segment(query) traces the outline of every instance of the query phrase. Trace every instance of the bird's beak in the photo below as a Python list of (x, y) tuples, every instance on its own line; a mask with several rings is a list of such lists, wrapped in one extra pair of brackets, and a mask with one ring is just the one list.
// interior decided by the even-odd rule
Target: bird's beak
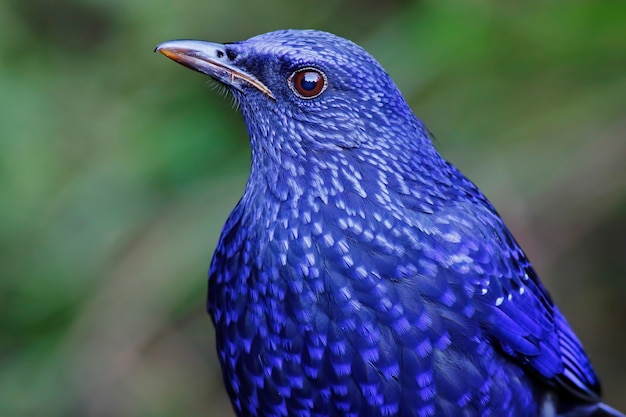
[(241, 91), (242, 84), (247, 84), (254, 87), (269, 97), (275, 99), (273, 93), (260, 81), (256, 77), (234, 65), (226, 52), (226, 45), (194, 40), (175, 40), (162, 43), (156, 47), (155, 52), (159, 52), (169, 58), (182, 65), (199, 72), (206, 74), (219, 81), (229, 86), (231, 86)]

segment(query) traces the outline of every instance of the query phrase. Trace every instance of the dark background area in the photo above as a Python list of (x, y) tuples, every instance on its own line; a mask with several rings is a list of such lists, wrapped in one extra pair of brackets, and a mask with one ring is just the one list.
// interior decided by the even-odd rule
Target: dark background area
[(243, 122), (229, 102), (210, 88), (206, 79), (152, 52), (157, 43), (176, 38), (197, 38), (219, 42), (234, 41), (279, 28), (319, 28), (347, 37), (368, 49), (391, 74), (416, 113), (436, 135), (438, 148), (483, 189), (521, 242), (553, 296), (584, 343), (603, 381), (606, 400), (626, 412), (626, 2), (569, 0), (544, 2), (470, 1), (250, 1), (107, 2), (95, 0), (7, 0), (0, 5), (0, 416), (232, 416), (222, 385), (210, 322), (204, 311), (207, 269), (223, 221), (241, 194), (248, 171), (249, 149)]

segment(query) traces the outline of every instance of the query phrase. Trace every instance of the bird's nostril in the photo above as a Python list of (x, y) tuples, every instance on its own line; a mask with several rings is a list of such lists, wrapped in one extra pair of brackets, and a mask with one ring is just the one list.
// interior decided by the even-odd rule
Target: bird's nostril
[(220, 50), (217, 50), (216, 53), (217, 58), (222, 58), (224, 56), (224, 52)]

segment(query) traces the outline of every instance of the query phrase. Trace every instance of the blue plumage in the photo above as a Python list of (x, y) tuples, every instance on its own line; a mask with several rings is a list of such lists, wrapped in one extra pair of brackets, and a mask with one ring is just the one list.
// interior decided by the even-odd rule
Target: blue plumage
[(231, 91), (246, 121), (252, 148), (252, 166), (245, 192), (225, 224), (209, 273), (208, 311), (216, 327), (218, 353), (227, 389), (238, 416), (479, 416), (622, 415), (600, 403), (600, 385), (581, 344), (539, 280), (526, 256), (483, 193), (435, 150), (422, 123), (415, 117), (389, 76), (369, 54), (351, 42), (321, 31), (273, 31), (242, 42), (223, 45), (197, 41), (174, 41), (161, 44), (156, 50), (184, 65), (214, 77)]

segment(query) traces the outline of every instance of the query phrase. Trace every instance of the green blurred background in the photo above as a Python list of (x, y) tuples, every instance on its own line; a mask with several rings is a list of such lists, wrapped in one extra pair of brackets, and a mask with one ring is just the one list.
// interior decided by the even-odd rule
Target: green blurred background
[(212, 327), (205, 313), (206, 271), (224, 219), (241, 194), (248, 171), (249, 150), (243, 122), (228, 100), (213, 92), (204, 78), (152, 52), (157, 43), (174, 38), (197, 38), (221, 42), (234, 41), (279, 28), (319, 28), (353, 39), (375, 55), (396, 81), (413, 108), (435, 134), (438, 148), (482, 188), (499, 210), (532, 259), (543, 280), (582, 339), (604, 383), (605, 399), (626, 412), (626, 13), (625, 1), (418, 1), (195, 1), (9, 0), (0, 4), (0, 416), (232, 416), (216, 361)]

